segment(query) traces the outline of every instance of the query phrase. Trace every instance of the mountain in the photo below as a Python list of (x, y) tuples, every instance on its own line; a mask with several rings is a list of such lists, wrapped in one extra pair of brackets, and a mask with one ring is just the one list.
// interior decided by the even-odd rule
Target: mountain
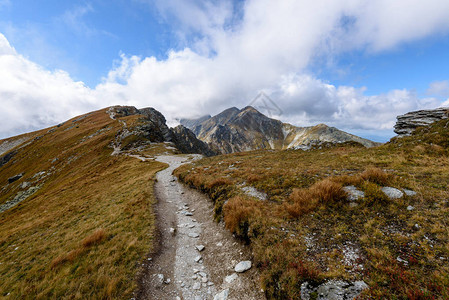
[(0, 140), (0, 296), (15, 299), (28, 298), (57, 299), (74, 298), (111, 299), (130, 299), (137, 286), (135, 279), (142, 261), (155, 244), (157, 236), (153, 206), (156, 201), (153, 190), (156, 173), (167, 166), (153, 159), (156, 155), (179, 153), (201, 153), (207, 155), (213, 154), (205, 143), (199, 141), (191, 131), (181, 126), (173, 129), (167, 127), (164, 116), (152, 108), (139, 109), (129, 106), (116, 106), (92, 112), (72, 119), (53, 127), (6, 139)]
[(235, 107), (230, 108), (212, 117), (185, 121), (181, 120), (181, 124), (191, 129), (199, 139), (205, 142), (215, 151), (222, 154), (260, 149), (307, 149), (314, 145), (327, 142), (334, 143), (339, 143), (353, 141), (368, 147), (378, 146), (379, 144), (342, 131), (324, 124), (308, 127), (298, 127), (268, 117), (264, 115), (251, 106), (247, 106), (241, 110)]

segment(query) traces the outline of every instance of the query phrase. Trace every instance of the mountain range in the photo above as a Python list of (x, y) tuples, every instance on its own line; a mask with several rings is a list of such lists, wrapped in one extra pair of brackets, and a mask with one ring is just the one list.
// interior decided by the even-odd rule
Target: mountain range
[(341, 143), (351, 141), (359, 143), (367, 147), (372, 147), (380, 144), (348, 133), (334, 127), (330, 127), (324, 124), (320, 124), (308, 127), (299, 127), (270, 118), (261, 113), (250, 105), (240, 110), (235, 107), (229, 108), (214, 116), (204, 116), (198, 119), (181, 119), (180, 123), (191, 130), (202, 141), (208, 144), (213, 151), (223, 154), (261, 149), (283, 150), (286, 149), (308, 149), (312, 146), (324, 143)]

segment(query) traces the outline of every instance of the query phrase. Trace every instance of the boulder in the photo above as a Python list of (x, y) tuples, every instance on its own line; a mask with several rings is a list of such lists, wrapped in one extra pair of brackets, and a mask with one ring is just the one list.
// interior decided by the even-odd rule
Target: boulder
[(388, 196), (388, 198), (393, 199), (398, 199), (403, 197), (403, 192), (398, 189), (391, 187), (383, 187), (382, 190), (384, 194)]
[(235, 272), (240, 273), (244, 272), (250, 269), (252, 265), (251, 262), (252, 261), (240, 261), (235, 267)]

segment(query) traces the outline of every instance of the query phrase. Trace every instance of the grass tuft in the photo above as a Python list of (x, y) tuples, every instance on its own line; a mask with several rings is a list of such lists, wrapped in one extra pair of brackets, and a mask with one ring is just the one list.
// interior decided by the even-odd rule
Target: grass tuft
[(87, 237), (83, 239), (82, 243), (81, 243), (84, 248), (88, 248), (94, 245), (101, 243), (106, 237), (106, 232), (104, 229), (100, 228), (101, 229), (98, 229), (93, 233)]

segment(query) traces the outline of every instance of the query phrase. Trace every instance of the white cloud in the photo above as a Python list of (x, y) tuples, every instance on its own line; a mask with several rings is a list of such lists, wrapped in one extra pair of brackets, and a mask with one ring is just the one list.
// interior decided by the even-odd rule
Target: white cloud
[[(48, 71), (19, 55), (0, 33), (0, 98), (7, 108), (0, 117), (0, 136), (54, 124), (78, 113), (114, 104), (128, 104), (140, 107), (151, 106), (159, 110), (168, 118), (196, 116), (207, 113), (214, 113), (231, 106), (245, 107), (261, 89), (271, 95), (284, 112), (284, 120), (300, 125), (324, 122), (344, 129), (383, 130), (393, 127), (396, 115), (420, 108), (437, 106), (441, 103), (434, 98), (421, 99), (409, 90), (394, 90), (381, 95), (366, 95), (365, 89), (346, 86), (334, 86), (303, 72), (313, 59), (329, 57), (356, 49), (369, 52), (389, 50), (399, 45), (432, 35), (448, 33), (449, 27), (449, 2), (445, 0), (420, 1), (416, 0), (379, 1), (357, 0), (309, 1), (286, 0), (282, 1), (260, 0), (248, 0), (242, 6), (242, 11), (238, 15), (232, 1), (211, 1), (141, 0), (156, 4), (164, 18), (174, 25), (184, 47), (177, 51), (171, 51), (166, 59), (160, 61), (154, 57), (139, 57), (122, 55), (118, 63), (95, 89), (90, 89), (79, 82), (74, 82), (67, 73), (60, 71)], [(88, 7), (66, 19), (76, 25), (79, 18), (89, 11)]]
[(442, 81), (437, 81), (430, 83), (429, 87), (427, 91), (428, 94), (433, 95), (441, 96), (445, 97), (449, 97), (449, 80), (444, 80)]

